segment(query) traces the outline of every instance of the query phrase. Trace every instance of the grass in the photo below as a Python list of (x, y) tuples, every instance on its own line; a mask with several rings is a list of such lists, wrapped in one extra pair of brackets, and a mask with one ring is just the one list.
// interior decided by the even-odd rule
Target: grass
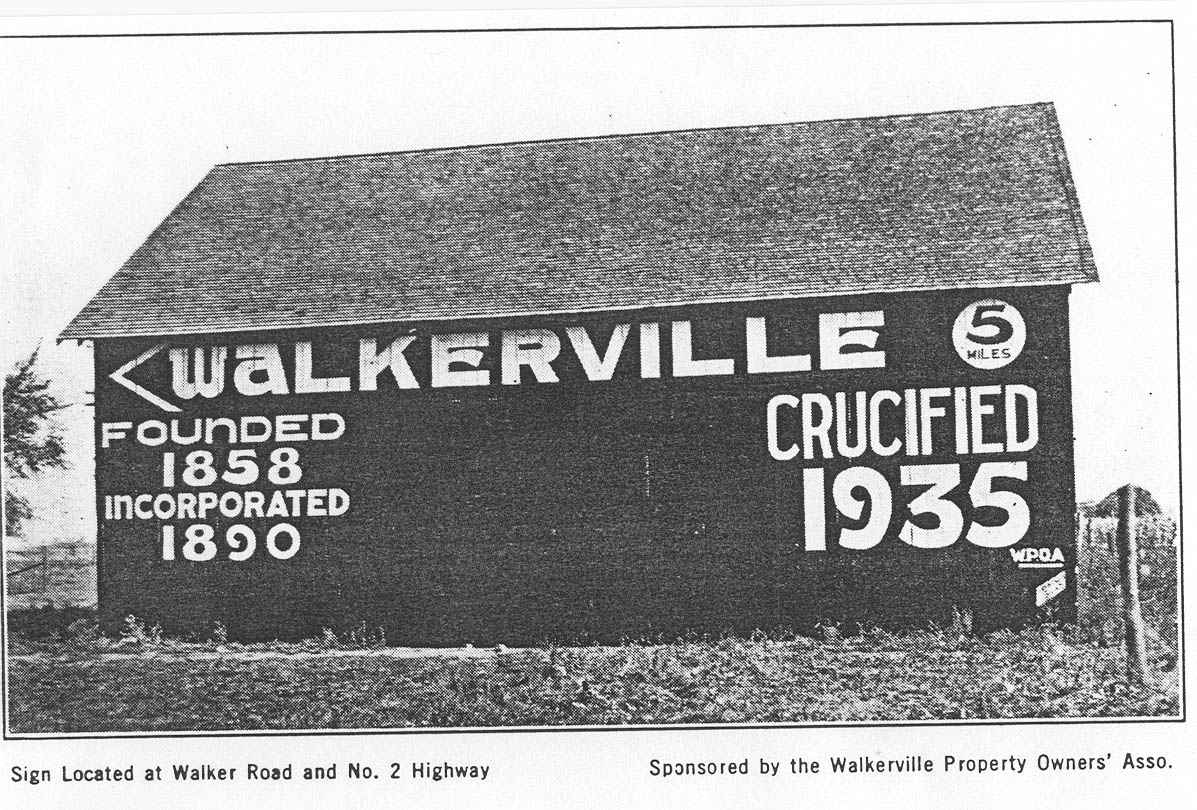
[(121, 731), (762, 723), (1178, 715), (1175, 673), (1166, 656), (1155, 660), (1151, 688), (1133, 689), (1126, 683), (1123, 653), (1073, 631), (1045, 625), (1015, 634), (1005, 631), (978, 638), (939, 630), (894, 635), (879, 631), (816, 641), (799, 637), (701, 640), (666, 645), (505, 650), (413, 651), (317, 640), (303, 644), (188, 643), (158, 639), (112, 642), (92, 637), (67, 642), (14, 640), (10, 654), (10, 724), (12, 733)]
[(9, 613), (8, 722), (12, 733), (58, 733), (371, 728), (650, 725), (1179, 716), (1177, 595), (1175, 523), (1162, 520), (1144, 524), (1140, 560), (1150, 666), (1147, 687), (1127, 684), (1117, 569), (1109, 521), (1094, 521), (1078, 562), (1078, 622), (1069, 626), (1042, 625), (1014, 633), (973, 634), (966, 616), (953, 626), (894, 634), (877, 630), (846, 634), (826, 624), (820, 638), (758, 633), (753, 638), (690, 639), (668, 644), (630, 643), (618, 646), (426, 650), (387, 648), (385, 637), (365, 626), (300, 643), (237, 644), (217, 625), (205, 641), (164, 638), (160, 631), (131, 618), (119, 638), (106, 638), (95, 631), (94, 611), (54, 608)]

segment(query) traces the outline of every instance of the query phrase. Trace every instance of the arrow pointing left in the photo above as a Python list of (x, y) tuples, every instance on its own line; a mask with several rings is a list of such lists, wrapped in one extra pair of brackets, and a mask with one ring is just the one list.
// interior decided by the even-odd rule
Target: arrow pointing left
[(153, 356), (166, 347), (167, 343), (161, 343), (148, 349), (129, 362), (125, 364), (109, 375), (112, 380), (137, 395), (168, 412), (181, 412), (181, 408), (165, 400), (127, 378), (126, 374)]

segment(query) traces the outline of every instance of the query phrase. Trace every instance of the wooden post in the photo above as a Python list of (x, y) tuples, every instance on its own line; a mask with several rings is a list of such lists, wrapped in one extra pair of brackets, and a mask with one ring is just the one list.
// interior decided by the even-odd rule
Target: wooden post
[(1126, 632), (1128, 683), (1139, 687), (1144, 684), (1146, 659), (1143, 622), (1139, 591), (1138, 570), (1138, 554), (1135, 524), (1134, 488), (1129, 484), (1119, 490), (1119, 514), (1116, 537), (1117, 541), (1123, 603), (1123, 615)]
[(1084, 512), (1078, 509), (1075, 513), (1075, 526), (1076, 546), (1074, 570), (1076, 598), (1077, 621), (1082, 622), (1088, 617), (1087, 583), (1081, 581), (1081, 571), (1089, 571), (1089, 562), (1086, 556), (1091, 552), (1088, 546), (1089, 534), (1089, 521)]
[(44, 603), (46, 599), (49, 591), (49, 550), (47, 545), (43, 544), (41, 547), (42, 586), (42, 591), (41, 598)]

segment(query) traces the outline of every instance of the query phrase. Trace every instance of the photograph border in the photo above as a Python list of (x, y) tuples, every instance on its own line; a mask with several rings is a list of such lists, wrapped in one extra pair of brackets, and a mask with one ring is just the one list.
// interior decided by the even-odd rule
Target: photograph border
[[(1177, 513), (1179, 650), (1179, 715), (1164, 717), (1141, 716), (979, 719), (909, 721), (769, 722), (552, 726), (408, 727), (292, 730), (212, 730), (70, 733), (11, 733), (9, 727), (8, 660), (8, 619), (0, 630), (0, 685), (3, 740), (144, 739), (162, 738), (279, 737), (458, 734), (730, 730), (832, 728), (855, 729), (901, 727), (969, 727), (1051, 725), (1158, 724), (1187, 722), (1187, 700), (1184, 597), (1183, 393), (1180, 306), (1179, 209), (1177, 143), (1176, 55), (1175, 18), (1145, 18), (880, 22), (562, 26), (458, 28), (400, 28), (167, 32), (0, 34), (0, 40), (209, 37), (402, 35), (524, 33), (556, 33), (618, 31), (952, 27), (1167, 24), (1169, 28), (1171, 109), (1174, 294), (1176, 322), (1177, 416), (1177, 471), (1180, 496)], [(0, 613), (7, 617), (7, 571), (3, 572), (5, 587), (0, 588)], [(176, 21), (186, 25), (187, 16)]]

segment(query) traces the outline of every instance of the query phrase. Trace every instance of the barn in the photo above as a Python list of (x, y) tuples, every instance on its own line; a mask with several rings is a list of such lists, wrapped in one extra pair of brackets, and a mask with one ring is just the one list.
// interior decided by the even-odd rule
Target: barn
[(1097, 278), (1055, 111), (1046, 103), (949, 112), (216, 165), (60, 335), (94, 345), (99, 609), (109, 626), (131, 613), (172, 632), (208, 634), (218, 622), (237, 640), (294, 639), (366, 624), (395, 644), (428, 645), (610, 641), (783, 628), (806, 633), (825, 620), (903, 628), (970, 612), (976, 627), (1010, 626), (1073, 614), (1074, 508), (1069, 319), (1070, 286)]

